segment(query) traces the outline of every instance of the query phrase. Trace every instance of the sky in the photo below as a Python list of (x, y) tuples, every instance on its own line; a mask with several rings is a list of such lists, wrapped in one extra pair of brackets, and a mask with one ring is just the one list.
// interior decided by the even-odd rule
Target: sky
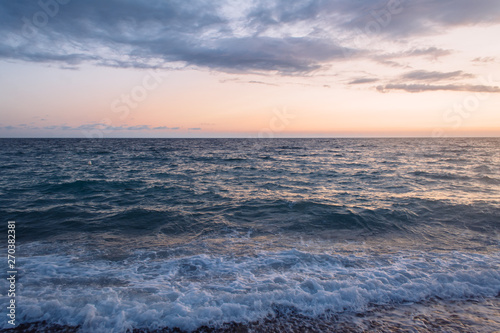
[(0, 137), (71, 137), (96, 138), (129, 137), (408, 137), (500, 136), (500, 0), (244, 0), (38, 0), (0, 0)]

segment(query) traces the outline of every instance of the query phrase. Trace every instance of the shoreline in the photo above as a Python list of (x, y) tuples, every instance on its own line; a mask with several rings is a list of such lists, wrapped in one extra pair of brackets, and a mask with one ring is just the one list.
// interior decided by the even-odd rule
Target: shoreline
[[(219, 326), (202, 326), (193, 331), (187, 331), (176, 328), (165, 327), (157, 329), (135, 328), (122, 333), (236, 333), (251, 332), (256, 333), (275, 332), (327, 332), (334, 333), (395, 332), (489, 332), (500, 331), (500, 318), (496, 312), (500, 305), (500, 294), (495, 297), (479, 299), (453, 300), (433, 299), (411, 304), (374, 305), (365, 312), (349, 312), (324, 314), (314, 318), (297, 313), (294, 309), (278, 308), (272, 309), (273, 315), (255, 322), (245, 323), (225, 323)], [(40, 322), (22, 324), (10, 329), (1, 329), (0, 333), (49, 333), (71, 333), (88, 332), (85, 328), (78, 326), (70, 326)]]

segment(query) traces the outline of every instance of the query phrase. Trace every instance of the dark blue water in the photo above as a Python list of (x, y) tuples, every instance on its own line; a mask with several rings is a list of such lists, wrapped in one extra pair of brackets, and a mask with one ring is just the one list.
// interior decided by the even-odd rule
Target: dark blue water
[[(368, 322), (383, 321), (380, 314), (390, 310), (395, 326), (429, 328), (421, 318), (409, 322), (399, 308), (424, 306), (430, 319), (446, 307), (450, 313), (472, 302), (478, 315), (462, 314), (472, 331), (500, 329), (500, 319), (481, 320), (497, 307), (500, 288), (500, 139), (111, 139), (97, 140), (63, 139), (1, 139), (0, 144), (0, 212), (4, 222), (1, 231), (7, 235), (6, 221), (15, 219), (18, 250), (18, 322), (75, 327), (84, 332), (124, 332), (135, 329), (178, 328), (189, 331), (205, 326), (215, 329), (240, 324), (247, 328), (270, 327), (278, 331), (302, 331), (308, 321), (317, 325), (309, 330), (323, 331), (347, 321), (353, 331), (369, 329)], [(8, 301), (2, 290), (2, 304)], [(360, 321), (360, 313), (369, 319)], [(448, 325), (451, 332), (456, 322)], [(7, 290), (6, 281), (0, 287)]]

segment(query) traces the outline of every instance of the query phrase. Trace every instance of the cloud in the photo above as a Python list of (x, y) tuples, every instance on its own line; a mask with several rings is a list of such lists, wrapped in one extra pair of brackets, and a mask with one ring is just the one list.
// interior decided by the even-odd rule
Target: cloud
[[(116, 126), (108, 125), (101, 123), (94, 123), (92, 124), (83, 124), (78, 126), (58, 125), (54, 125), (46, 126), (39, 129), (54, 131), (58, 130), (69, 131), (89, 131), (93, 130), (108, 131), (123, 131), (128, 130), (132, 131), (147, 130), (153, 129), (154, 130), (176, 130), (180, 127), (176, 127), (170, 128), (165, 126), (157, 127), (152, 128), (150, 125), (120, 126)], [(28, 126), (25, 124), (21, 124), (17, 126), (11, 126), (3, 127), (3, 129), (38, 129), (40, 128), (32, 126)]]
[[(57, 15), (50, 17), (33, 1), (22, 0), (14, 2), (0, 2), (0, 19), (11, 24), (0, 24), (0, 30), (6, 38), (0, 45), (0, 57), (35, 62), (56, 62), (69, 67), (86, 62), (108, 67), (167, 68), (173, 63), (180, 63), (230, 72), (245, 72), (274, 71), (285, 74), (310, 72), (320, 68), (324, 62), (343, 58), (344, 48), (334, 42), (331, 38), (278, 36), (259, 36), (249, 31), (243, 36), (238, 36), (231, 30), (231, 23), (221, 10), (226, 1), (207, 1), (199, 0), (189, 1), (147, 2), (136, 0), (127, 1), (109, 0), (105, 2), (95, 0), (73, 1), (65, 5), (59, 5)], [(45, 15), (48, 19), (40, 26), (37, 13)], [(348, 51), (356, 55), (355, 50)]]
[(360, 84), (371, 83), (379, 81), (379, 79), (375, 78), (357, 78), (359, 79), (355, 79), (349, 82), (348, 84), (352, 85), (356, 84)]
[(136, 125), (138, 126), (132, 126), (124, 128), (127, 130), (149, 130), (150, 128), (150, 126), (148, 125)]
[(479, 92), (496, 93), (500, 92), (500, 88), (496, 86), (491, 86), (492, 81), (487, 85), (475, 85), (463, 83), (445, 84), (434, 84), (441, 81), (454, 82), (460, 82), (465, 79), (475, 78), (475, 75), (461, 71), (443, 72), (419, 70), (408, 72), (392, 79), (392, 82), (384, 85), (380, 85), (376, 87), (377, 90), (384, 93), (393, 90), (400, 90), (412, 93), (415, 93), (431, 91), (458, 91)]
[(415, 48), (399, 52), (376, 54), (372, 55), (371, 59), (379, 63), (393, 67), (407, 67), (393, 60), (395, 59), (400, 59), (416, 57), (422, 57), (427, 58), (432, 60), (436, 60), (441, 57), (450, 55), (454, 52), (451, 50), (434, 47), (429, 47), (425, 48)]
[(494, 57), (478, 57), (472, 60), (474, 62), (486, 63), (495, 62), (496, 60), (496, 58)]
[(394, 54), (394, 56), (399, 57), (405, 57), (426, 56), (435, 59), (452, 54), (452, 50), (438, 48), (436, 47), (429, 47), (427, 48), (415, 48), (398, 54)]
[(247, 83), (254, 84), (266, 85), (271, 86), (279, 86), (276, 84), (274, 84), (261, 81), (253, 80), (249, 81), (247, 81)]
[(287, 0), (253, 1), (256, 5), (249, 13), (247, 17), (259, 33), (273, 28), (277, 25), (306, 22), (315, 23), (314, 27), (319, 26), (323, 22), (335, 22), (335, 27), (366, 34), (382, 34), (392, 36), (411, 36), (417, 34), (434, 34), (437, 28), (443, 28), (463, 25), (486, 24), (493, 24), (498, 23), (500, 16), (500, 3), (496, 0), (477, 0), (473, 2), (469, 0), (360, 0), (353, 1), (335, 0), (328, 1), (320, 0), (306, 0), (292, 3)]
[[(96, 0), (72, 1), (53, 9), (49, 16), (35, 0), (0, 1), (0, 58), (34, 62), (57, 63), (64, 68), (73, 68), (85, 62), (101, 66), (131, 68), (169, 68), (173, 66), (194, 66), (227, 72), (250, 73), (275, 72), (284, 75), (304, 75), (328, 67), (329, 63), (373, 54), (372, 50), (349, 46), (348, 39), (361, 33), (371, 38), (375, 34), (366, 31), (367, 27), (377, 27), (375, 37), (392, 40), (396, 37), (411, 38), (458, 26), (496, 24), (500, 22), (500, 2), (496, 0), (358, 0), (354, 1), (334, 0), (308, 0), (291, 2), (287, 0), (253, 0), (241, 3), (224, 0), (161, 1), (117, 0), (100, 1)], [(452, 52), (432, 47), (396, 54), (383, 55), (377, 58), (390, 64), (393, 59), (412, 56), (441, 57)]]
[(174, 129), (176, 128), (170, 128), (165, 126), (157, 127), (152, 127), (149, 125), (142, 125), (128, 126), (124, 125), (120, 126), (113, 126), (101, 123), (97, 123), (93, 124), (84, 124), (77, 127), (69, 128), (75, 130), (94, 130), (113, 131), (117, 131), (128, 130), (132, 131), (145, 130), (151, 130), (149, 129), (155, 130)]
[(193, 131), (197, 131), (202, 130), (202, 129), (198, 127), (196, 128), (188, 128), (188, 130)]
[(446, 72), (428, 71), (422, 70), (413, 71), (402, 75), (402, 79), (408, 80), (425, 81), (435, 81), (455, 79), (473, 78), (474, 75), (466, 73), (462, 71)]
[(496, 93), (500, 93), (500, 87), (496, 86), (474, 85), (441, 85), (419, 84), (388, 84), (384, 86), (381, 85), (376, 88), (379, 92), (387, 92), (391, 90), (403, 90), (408, 92), (415, 93), (431, 91), (460, 91), (475, 92)]
[(361, 31), (369, 34), (371, 31), (394, 38), (407, 37), (418, 35), (434, 34), (439, 31), (458, 26), (497, 24), (500, 19), (500, 2), (493, 0), (478, 0), (474, 1), (464, 0), (360, 0), (356, 1), (349, 1), (344, 7), (343, 13), (350, 13), (350, 19), (343, 24), (347, 29), (356, 27)]
[[(125, 126), (112, 126), (99, 123), (95, 123), (91, 124), (85, 124), (77, 126), (59, 125), (53, 125), (41, 127), (33, 126), (29, 126), (24, 124), (20, 124), (16, 126), (10, 125), (0, 126), (0, 132), (3, 131), (7, 133), (10, 132), (20, 131), (26, 133), (26, 131), (31, 131), (31, 135), (35, 134), (48, 133), (52, 135), (60, 135), (66, 137), (114, 137), (127, 135), (128, 131), (137, 131), (138, 134), (154, 130), (161, 130), (176, 131), (182, 129), (179, 127), (172, 127), (162, 126), (154, 127), (147, 125)], [(194, 131), (202, 130), (201, 128), (190, 128), (187, 130)]]
[(155, 130), (177, 130), (181, 128), (179, 127), (170, 127), (164, 126), (160, 126), (158, 127), (154, 127), (150, 129)]
[(104, 124), (84, 124), (79, 126), (73, 129), (77, 130), (87, 130), (100, 129), (109, 127), (108, 125)]
[(385, 65), (390, 67), (397, 68), (406, 68), (410, 66), (406, 65), (405, 65), (395, 61), (389, 60), (385, 60), (378, 57), (374, 57), (374, 59), (377, 63)]

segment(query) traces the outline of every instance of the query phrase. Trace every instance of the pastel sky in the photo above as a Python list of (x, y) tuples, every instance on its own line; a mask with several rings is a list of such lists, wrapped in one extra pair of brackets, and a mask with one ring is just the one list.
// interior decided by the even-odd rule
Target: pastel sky
[(500, 1), (495, 0), (200, 0), (18, 0), (0, 1), (0, 137), (318, 137), (391, 136), (500, 136)]

